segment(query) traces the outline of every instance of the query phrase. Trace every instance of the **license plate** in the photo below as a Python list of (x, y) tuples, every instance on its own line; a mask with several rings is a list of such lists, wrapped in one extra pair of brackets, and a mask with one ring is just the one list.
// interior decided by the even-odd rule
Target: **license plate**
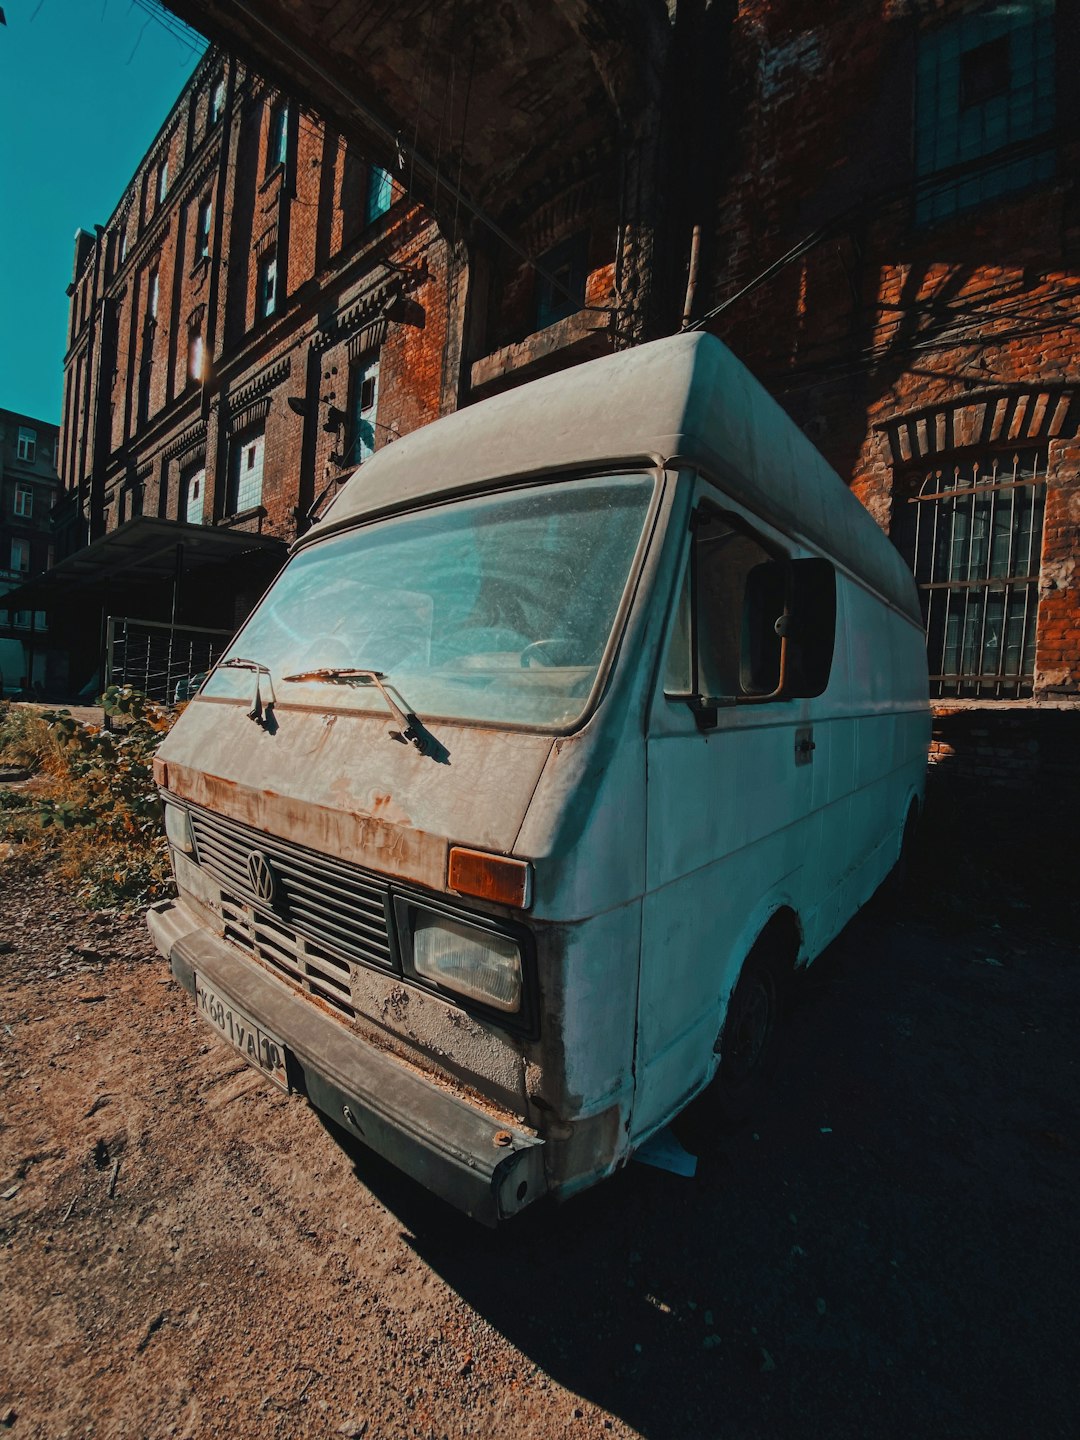
[(196, 1000), (198, 1012), (219, 1034), (236, 1048), (250, 1063), (283, 1089), (289, 1090), (284, 1045), (278, 1038), (268, 1032), (232, 1001), (219, 994), (199, 976), (195, 975)]

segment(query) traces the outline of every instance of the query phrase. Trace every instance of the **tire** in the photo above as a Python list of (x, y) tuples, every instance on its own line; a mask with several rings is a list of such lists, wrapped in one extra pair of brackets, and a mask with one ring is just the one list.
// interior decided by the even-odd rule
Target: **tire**
[(784, 990), (790, 967), (781, 935), (767, 932), (759, 938), (747, 958), (731, 997), (717, 1046), (721, 1063), (707, 1094), (715, 1122), (724, 1130), (741, 1128), (757, 1108), (775, 1070), (780, 1051)]
[(911, 862), (919, 816), (917, 804), (913, 801), (908, 809), (896, 863), (881, 885), (878, 893), (886, 908), (895, 908), (901, 905), (906, 895), (910, 874)]

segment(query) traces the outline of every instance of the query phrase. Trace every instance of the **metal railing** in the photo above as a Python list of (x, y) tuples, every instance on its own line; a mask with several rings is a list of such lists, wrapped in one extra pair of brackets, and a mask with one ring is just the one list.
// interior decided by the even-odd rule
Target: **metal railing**
[(158, 702), (168, 704), (185, 697), (186, 682), (208, 670), (223, 652), (232, 636), (232, 631), (190, 626), (174, 626), (166, 622), (148, 621), (125, 617), (108, 617), (105, 685), (131, 686)]

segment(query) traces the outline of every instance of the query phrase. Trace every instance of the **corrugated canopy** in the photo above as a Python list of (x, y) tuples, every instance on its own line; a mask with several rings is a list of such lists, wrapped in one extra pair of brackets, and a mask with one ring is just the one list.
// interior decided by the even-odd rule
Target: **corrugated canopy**
[(5, 609), (47, 609), (77, 596), (81, 600), (117, 582), (133, 585), (172, 579), (177, 573), (178, 559), (183, 574), (255, 553), (284, 562), (286, 545), (278, 538), (139, 515), (64, 559), (44, 573), (3, 594), (1, 602)]

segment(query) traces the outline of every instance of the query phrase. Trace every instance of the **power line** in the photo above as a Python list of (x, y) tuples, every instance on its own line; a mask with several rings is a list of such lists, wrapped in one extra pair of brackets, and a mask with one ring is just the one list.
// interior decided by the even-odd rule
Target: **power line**
[(137, 7), (171, 36), (195, 55), (201, 55), (206, 50), (208, 41), (200, 33), (162, 5), (159, 0), (131, 0), (132, 5)]
[(992, 155), (961, 163), (908, 182), (888, 187), (855, 202), (819, 226), (686, 329), (697, 331), (769, 280), (777, 273), (835, 234), (842, 233), (853, 219), (877, 209), (908, 201), (913, 197), (925, 196), (965, 179), (989, 175), (1020, 160), (1039, 154), (1060, 140), (1058, 132), (1049, 130), (1030, 139), (1003, 147)]

